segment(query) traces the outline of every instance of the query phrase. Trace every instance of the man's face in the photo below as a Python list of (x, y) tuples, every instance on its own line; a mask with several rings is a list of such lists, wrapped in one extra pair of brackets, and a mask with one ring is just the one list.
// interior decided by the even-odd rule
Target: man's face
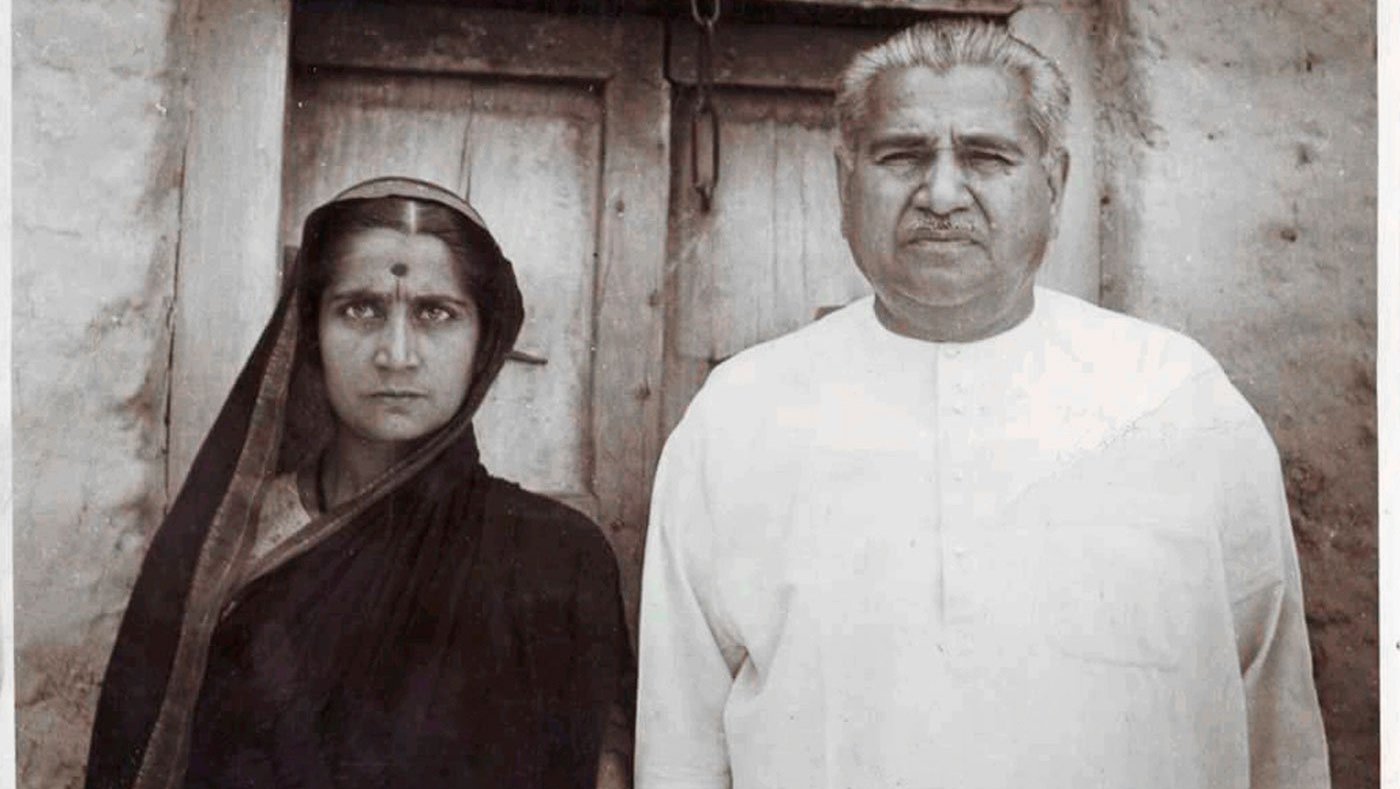
[(1047, 170), (1042, 160), (1042, 143), (1027, 114), (1025, 88), (1019, 79), (991, 66), (960, 66), (941, 74), (919, 66), (880, 74), (870, 87), (867, 113), (852, 149), (837, 158), (844, 232), (858, 265), (875, 290), (885, 319), (896, 331), (930, 339), (969, 339), (1008, 329), (1030, 309), (1032, 280), (1054, 228), (1065, 170), (1062, 164)]

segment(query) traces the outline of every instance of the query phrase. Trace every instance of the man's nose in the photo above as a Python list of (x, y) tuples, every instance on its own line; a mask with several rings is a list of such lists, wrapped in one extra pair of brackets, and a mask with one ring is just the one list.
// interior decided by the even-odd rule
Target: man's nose
[(937, 215), (947, 215), (969, 208), (972, 203), (963, 164), (953, 151), (944, 149), (938, 152), (932, 159), (915, 196), (917, 205)]
[(374, 361), (377, 366), (386, 370), (400, 370), (416, 368), (420, 362), (416, 346), (417, 342), (416, 332), (405, 309), (397, 308), (391, 310), (379, 339), (379, 344), (375, 352)]

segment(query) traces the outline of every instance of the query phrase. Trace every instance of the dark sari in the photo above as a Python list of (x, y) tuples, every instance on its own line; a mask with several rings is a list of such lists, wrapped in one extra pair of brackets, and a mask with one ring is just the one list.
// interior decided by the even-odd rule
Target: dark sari
[[(511, 265), (497, 250), (479, 307), (483, 327), (471, 385), (460, 413), (355, 498), (316, 516), (302, 531), (255, 562), (249, 561), (262, 489), (275, 474), (302, 464), (326, 434), (328, 414), (302, 326), (302, 289), (320, 243), (322, 207), (307, 219), (300, 259), (274, 315), (236, 383), (146, 555), (104, 677), (86, 773), (88, 787), (369, 786), (592, 787), (602, 748), (629, 749), (632, 683), (631, 662), (614, 557), (605, 538), (587, 517), (490, 475), (480, 461), (470, 419), (507, 356), (524, 316)], [(395, 196), (434, 200), (482, 226), (468, 205), (435, 187), (406, 180), (380, 180), (361, 185), (331, 202)]]

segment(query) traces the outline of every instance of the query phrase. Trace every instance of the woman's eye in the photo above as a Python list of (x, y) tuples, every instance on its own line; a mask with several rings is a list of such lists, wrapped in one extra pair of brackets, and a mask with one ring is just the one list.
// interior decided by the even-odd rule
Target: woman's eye
[(454, 313), (447, 308), (440, 306), (425, 306), (418, 310), (420, 320), (429, 323), (441, 323), (449, 321), (456, 317)]
[(379, 311), (375, 305), (367, 302), (353, 302), (342, 307), (342, 314), (346, 317), (356, 321), (371, 320), (379, 317)]

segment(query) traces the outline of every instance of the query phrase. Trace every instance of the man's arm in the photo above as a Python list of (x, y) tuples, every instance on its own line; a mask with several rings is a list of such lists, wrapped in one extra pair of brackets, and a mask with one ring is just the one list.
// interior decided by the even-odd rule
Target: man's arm
[(723, 789), (731, 784), (722, 720), (723, 708), (737, 666), (725, 657), (733, 651), (722, 646), (715, 627), (714, 577), (712, 573), (713, 525), (706, 483), (704, 443), (693, 410), (668, 440), (656, 473), (644, 564), (640, 612), (636, 774), (637, 789)]
[(1224, 445), (1225, 498), (1229, 513), (1222, 537), (1240, 664), (1247, 706), (1250, 747), (1251, 785), (1252, 789), (1324, 789), (1329, 786), (1327, 748), (1314, 684), (1299, 569), (1277, 450), (1258, 417), (1251, 412), (1228, 435), (1230, 440)]

